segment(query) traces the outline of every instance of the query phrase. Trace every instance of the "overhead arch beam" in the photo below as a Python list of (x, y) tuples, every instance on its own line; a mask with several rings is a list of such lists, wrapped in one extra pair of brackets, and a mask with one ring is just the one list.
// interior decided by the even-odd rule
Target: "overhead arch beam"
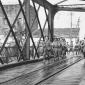
[[(33, 1), (41, 6), (45, 7), (46, 9), (50, 9), (53, 5), (46, 0), (33, 0)], [(44, 6), (43, 4), (44, 1)]]

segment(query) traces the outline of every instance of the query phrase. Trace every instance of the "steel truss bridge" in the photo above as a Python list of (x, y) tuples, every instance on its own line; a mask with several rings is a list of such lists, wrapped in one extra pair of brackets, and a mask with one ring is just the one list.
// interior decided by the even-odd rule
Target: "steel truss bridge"
[[(40, 58), (38, 51), (40, 40), (41, 42), (41, 38), (42, 38), (44, 42), (45, 40), (44, 31), (46, 24), (47, 22), (48, 24), (48, 36), (50, 41), (53, 42), (54, 32), (54, 18), (55, 14), (59, 11), (70, 11), (81, 12), (85, 12), (85, 5), (80, 4), (74, 5), (76, 4), (68, 5), (58, 5), (61, 3), (65, 1), (67, 0), (65, 0), (60, 2), (54, 5), (50, 3), (46, 0), (31, 0), (33, 5), (36, 17), (35, 15), (35, 18), (31, 26), (29, 26), (29, 13), (30, 7), (29, 9), (30, 1), (30, 0), (24, 0), (23, 4), (21, 1), (22, 0), (17, 0), (19, 4), (20, 8), (17, 15), (16, 16), (14, 21), (12, 25), (9, 19), (5, 9), (4, 10), (4, 6), (1, 0), (0, 1), (0, 6), (3, 14), (6, 20), (10, 30), (9, 31), (6, 38), (5, 39), (3, 45), (1, 47), (0, 52), (1, 56), (4, 49), (7, 50), (7, 48), (5, 46), (10, 35), (11, 33), (14, 38), (16, 45), (16, 46), (18, 50), (17, 62), (23, 62), (24, 60), (24, 63), (28, 61), (30, 62), (30, 51), (29, 53), (30, 43), (29, 45), (30, 40), (29, 39), (31, 39), (31, 41), (32, 41), (35, 52), (35, 55), (33, 55), (33, 63), (34, 61), (38, 61)], [(13, 29), (14, 29), (15, 23), (16, 23), (18, 18), (21, 13), (22, 13), (25, 23), (26, 28), (25, 41), (24, 45), (21, 47), (19, 43), (17, 38)], [(35, 21), (35, 19), (37, 19), (40, 30), (40, 34), (41, 34), (38, 45), (36, 47), (34, 40), (33, 41), (33, 36), (31, 30)], [(41, 6), (42, 8), (43, 6), (46, 18), (43, 28), (42, 29), (41, 24), (39, 18), (38, 12)], [(4, 61), (2, 57), (0, 57), (0, 63), (4, 65)], [(23, 53), (25, 49), (26, 47), (26, 55), (23, 54)], [(38, 4), (38, 8), (37, 10), (36, 3)], [(8, 62), (8, 58), (10, 57), (5, 58), (7, 59), (7, 63)], [(25, 10), (24, 8), (25, 6)], [(37, 60), (36, 59), (37, 57)]]
[[(78, 56), (73, 55), (69, 57), (64, 54), (65, 56), (62, 57), (62, 55), (60, 56), (57, 55), (56, 58), (54, 56), (56, 53), (50, 57), (43, 57), (43, 55), (40, 55), (43, 53), (40, 48), (41, 44), (43, 44), (44, 41), (45, 43), (46, 36), (45, 29), (47, 32), (47, 36), (50, 42), (53, 42), (54, 40), (54, 24), (55, 14), (59, 12), (60, 11), (68, 11), (81, 12), (85, 12), (85, 4), (78, 4), (60, 5), (60, 4), (69, 0), (63, 0), (55, 4), (51, 4), (49, 1), (45, 0), (23, 0), (23, 2), (20, 0), (16, 0), (18, 1), (19, 11), (18, 9), (15, 19), (13, 16), (14, 19), (12, 23), (11, 21), (8, 14), (2, 1), (3, 0), (0, 0), (0, 7), (2, 11), (1, 11), (5, 20), (7, 24), (6, 24), (8, 28), (7, 31), (9, 31), (5, 33), (5, 37), (6, 36), (3, 43), (0, 48), (0, 73), (1, 71), (0, 78), (0, 85), (38, 85), (42, 84), (46, 81), (59, 73), (69, 67), (79, 62), (83, 59), (81, 53), (80, 55), (78, 50), (78, 54), (76, 51), (76, 55)], [(39, 11), (41, 7), (43, 8), (45, 15), (45, 19), (43, 27), (41, 26), (42, 22), (40, 22)], [(14, 45), (10, 46), (12, 45), (7, 46), (8, 42), (8, 41), (11, 36), (14, 42)], [(35, 39), (34, 41), (35, 31), (39, 36), (37, 37), (39, 38), (37, 46), (35, 41)], [(30, 8), (33, 8), (35, 15), (31, 23), (30, 16), (33, 14), (29, 11), (33, 10)], [(34, 25), (35, 25), (35, 21), (37, 23), (37, 27), (39, 27), (40, 28), (36, 30), (32, 31)], [(20, 16), (22, 15), (23, 19), (24, 26), (20, 23), (19, 19), (21, 20)], [(47, 60), (49, 63), (51, 59), (51, 63), (45, 64), (44, 63), (47, 63)], [(65, 39), (63, 37), (61, 41), (65, 41)], [(32, 7), (30, 6), (30, 2), (32, 3)], [(32, 42), (32, 46), (30, 45), (30, 41)], [(48, 25), (48, 27), (46, 30), (46, 25)], [(68, 33), (65, 34), (67, 34), (71, 33), (67, 30)], [(17, 28), (16, 26), (16, 22), (18, 26)], [(42, 61), (45, 60), (45, 62), (43, 63)], [(26, 28), (23, 30), (21, 29)], [(5, 28), (1, 29), (4, 30), (4, 29)], [(60, 38), (55, 38), (58, 39)], [(38, 34), (37, 31), (38, 30)], [(55, 46), (54, 48), (56, 48)], [(56, 52), (58, 52), (57, 50)], [(76, 73), (78, 73), (77, 71)], [(17, 30), (19, 31), (16, 31)], [(13, 68), (14, 67), (16, 68)], [(11, 68), (13, 69), (10, 69)]]

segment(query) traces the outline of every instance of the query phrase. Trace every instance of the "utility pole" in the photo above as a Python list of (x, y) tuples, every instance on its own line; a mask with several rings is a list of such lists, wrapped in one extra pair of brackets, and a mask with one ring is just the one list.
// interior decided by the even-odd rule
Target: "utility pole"
[(80, 24), (80, 18), (79, 16), (77, 23), (76, 28), (79, 28)]
[[(71, 10), (71, 29), (72, 31), (72, 18), (73, 14)], [(70, 44), (72, 44), (72, 35), (70, 33)], [(72, 33), (73, 32), (71, 32), (71, 33)]]
[(71, 10), (71, 29), (72, 27), (72, 18), (73, 14)]

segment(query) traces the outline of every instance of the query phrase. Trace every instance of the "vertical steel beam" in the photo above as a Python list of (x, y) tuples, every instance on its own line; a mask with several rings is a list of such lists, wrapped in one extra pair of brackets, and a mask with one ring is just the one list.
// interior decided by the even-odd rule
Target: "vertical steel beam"
[[(22, 49), (22, 53), (24, 51), (24, 47), (26, 46), (27, 38), (29, 37), (29, 35), (26, 36), (26, 40), (24, 45)], [(35, 16), (34, 20), (33, 21), (32, 25), (30, 27), (31, 30), (33, 28), (34, 23), (37, 17)], [(40, 6), (38, 7), (38, 9), (37, 9), (37, 13), (39, 10), (40, 9)], [(36, 53), (35, 54), (36, 54)], [(36, 55), (35, 56), (36, 56)]]
[[(48, 14), (48, 18), (50, 29), (50, 31), (48, 28), (48, 34), (51, 42), (53, 42), (54, 34), (54, 15), (55, 15), (52, 10), (47, 11), (50, 12)], [(51, 33), (50, 34), (50, 32), (51, 32)]]
[(38, 58), (39, 58), (39, 55), (38, 55), (36, 47), (33, 39), (29, 25), (28, 25), (26, 17), (24, 11), (22, 7), (22, 4), (20, 0), (18, 0), (19, 2), (19, 4), (21, 8), (23, 16), (25, 20), (25, 22), (27, 26), (28, 31), (31, 39), (36, 53)]
[[(29, 33), (27, 27), (27, 25), (25, 25), (26, 27), (26, 36), (29, 36), (27, 37), (26, 46), (26, 59), (30, 60), (30, 38)], [(27, 20), (27, 22), (29, 25), (30, 28), (30, 0), (26, 0), (25, 7), (25, 13)]]
[(48, 9), (48, 16), (46, 10), (44, 3), (45, 4), (44, 0), (43, 2), (43, 5), (44, 9), (48, 22), (48, 38), (49, 38), (51, 42), (53, 42), (54, 32), (54, 17), (56, 12), (55, 11), (55, 7), (53, 5), (52, 7)]

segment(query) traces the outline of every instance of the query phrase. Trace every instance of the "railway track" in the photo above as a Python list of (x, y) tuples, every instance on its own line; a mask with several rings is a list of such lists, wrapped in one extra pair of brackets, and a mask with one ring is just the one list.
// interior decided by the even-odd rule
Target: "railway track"
[[(75, 62), (70, 64), (70, 65), (68, 65), (67, 64), (65, 65), (66, 62), (69, 60), (71, 60), (72, 58), (69, 59), (65, 59), (58, 62), (55, 62), (56, 63), (50, 64), (50, 65), (47, 65), (43, 67), (29, 73), (17, 77), (12, 79), (5, 82), (1, 82), (0, 85), (37, 85), (47, 80), (47, 79), (57, 74), (58, 73), (62, 71), (65, 69), (80, 61), (82, 58), (81, 57), (77, 59)], [(45, 70), (49, 68), (56, 68), (57, 69), (57, 71), (52, 73), (52, 74), (50, 74), (50, 75), (48, 74), (49, 75), (43, 78), (40, 77), (40, 80), (34, 81), (34, 79), (33, 78), (35, 77), (30, 77), (31, 75), (34, 75), (37, 74), (37, 72), (39, 72), (42, 71), (43, 69)], [(27, 80), (28, 79), (28, 81), (23, 80), (23, 79), (26, 79)], [(29, 83), (30, 80), (32, 83)], [(23, 81), (21, 81), (22, 79)], [(32, 79), (33, 79), (33, 82)], [(28, 82), (26, 83), (26, 82)], [(64, 62), (65, 62), (65, 63)], [(36, 80), (36, 79), (35, 79)], [(21, 81), (21, 82), (20, 81)], [(25, 84), (24, 84), (25, 83)]]
[(57, 68), (58, 70), (52, 74), (45, 78), (44, 78), (38, 82), (34, 84), (36, 85), (40, 85), (47, 80), (52, 77), (56, 75), (64, 70), (77, 63), (81, 60), (83, 59), (81, 58), (77, 60), (73, 63), (71, 63), (71, 64), (66, 66), (62, 68), (62, 65), (60, 68), (60, 66)]

